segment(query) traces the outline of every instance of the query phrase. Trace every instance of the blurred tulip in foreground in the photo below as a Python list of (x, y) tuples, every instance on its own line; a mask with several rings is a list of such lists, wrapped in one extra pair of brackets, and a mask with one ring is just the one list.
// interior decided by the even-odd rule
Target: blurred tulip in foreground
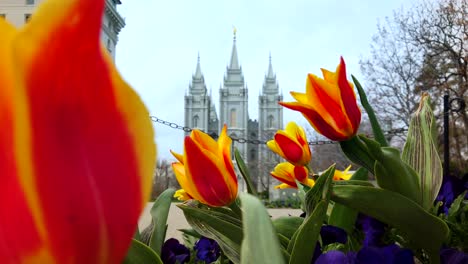
[(0, 126), (2, 130), (0, 137), (0, 259), (4, 263), (120, 263), (125, 256), (136, 228), (139, 216), (149, 197), (156, 152), (152, 127), (147, 110), (137, 95), (121, 78), (100, 43), (100, 29), (105, 0), (48, 0), (39, 6), (29, 22), (19, 31), (0, 17)]

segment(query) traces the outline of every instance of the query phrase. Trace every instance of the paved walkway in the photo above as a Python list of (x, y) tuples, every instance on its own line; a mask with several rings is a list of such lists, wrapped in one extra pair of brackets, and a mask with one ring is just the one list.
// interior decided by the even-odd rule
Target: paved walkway
[[(170, 209), (167, 223), (168, 227), (166, 235), (166, 239), (171, 238), (171, 237), (176, 238), (180, 241), (182, 241), (182, 233), (177, 229), (185, 229), (190, 227), (185, 218), (181, 209), (176, 206), (175, 203), (172, 203)], [(269, 214), (274, 218), (291, 215), (294, 216), (299, 216), (303, 211), (299, 209), (268, 209)], [(140, 232), (151, 223), (151, 217), (149, 213), (153, 203), (148, 203), (142, 215), (139, 220), (139, 226)]]

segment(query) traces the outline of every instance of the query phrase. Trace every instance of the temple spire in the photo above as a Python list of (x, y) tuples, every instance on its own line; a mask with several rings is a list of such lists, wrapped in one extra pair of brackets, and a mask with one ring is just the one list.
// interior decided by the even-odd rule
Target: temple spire
[(271, 53), (270, 51), (269, 58), (269, 65), (268, 69), (267, 78), (275, 78), (273, 71), (272, 64), (272, 60)]
[(199, 79), (201, 79), (203, 76), (202, 75), (200, 63), (200, 55), (198, 51), (198, 55), (197, 62), (196, 71), (194, 77), (194, 78)]
[(233, 33), (233, 44), (229, 69), (240, 69), (239, 64), (237, 52), (236, 43), (236, 36), (237, 30), (234, 26)]
[(266, 73), (262, 91), (262, 94), (278, 95), (279, 86), (278, 83), (276, 79), (276, 75), (274, 73), (272, 65), (272, 60), (271, 53), (270, 51), (269, 58), (269, 64), (267, 73)]

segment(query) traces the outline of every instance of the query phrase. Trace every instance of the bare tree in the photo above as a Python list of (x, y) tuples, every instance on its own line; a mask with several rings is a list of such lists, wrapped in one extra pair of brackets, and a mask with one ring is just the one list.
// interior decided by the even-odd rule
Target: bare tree
[(371, 45), (371, 54), (370, 58), (360, 60), (361, 70), (364, 75), (367, 82), (367, 91), (374, 108), (379, 116), (380, 120), (387, 122), (391, 122), (398, 128), (403, 127), (407, 128), (412, 114), (417, 107), (419, 99), (414, 93), (414, 89), (416, 81), (416, 77), (419, 73), (421, 62), (421, 53), (407, 38), (404, 31), (399, 27), (401, 18), (400, 13), (394, 12), (393, 19), (386, 18), (384, 24), (377, 24), (377, 33), (373, 38), (373, 42)]
[(344, 169), (351, 164), (350, 162), (343, 153), (338, 143), (336, 142), (332, 143), (326, 138), (316, 133), (309, 125), (305, 125), (307, 126), (303, 126), (305, 130), (307, 138), (309, 142), (316, 142), (318, 144), (310, 145), (312, 156), (310, 164), (311, 168), (317, 173), (325, 170), (333, 164), (336, 164), (336, 168), (340, 170)]
[[(371, 47), (372, 52), (369, 58), (361, 60), (361, 69), (367, 81), (369, 97), (381, 119), (390, 119), (398, 126), (406, 127), (419, 99), (420, 91), (428, 91), (432, 96), (436, 115), (439, 119), (439, 124), (442, 123), (441, 99), (444, 93), (448, 93), (453, 97), (459, 97), (468, 100), (468, 4), (466, 0), (440, 0), (433, 2), (423, 0), (409, 11), (397, 10), (391, 19), (386, 18), (384, 25), (379, 25)], [(466, 171), (468, 167), (466, 160), (468, 156), (468, 132), (468, 119), (466, 110), (458, 113), (451, 113), (451, 130), (450, 141), (452, 152), (452, 158), (458, 167)]]
[(172, 169), (171, 163), (167, 160), (163, 159), (158, 161), (154, 173), (153, 181), (152, 196), (151, 194), (152, 200), (156, 198), (165, 190), (169, 188), (173, 188), (177, 189), (180, 188), (178, 183), (175, 177), (175, 175)]
[[(468, 2), (464, 0), (442, 0), (436, 3), (425, 1), (412, 13), (406, 14), (407, 23), (401, 23), (401, 27), (408, 33), (408, 38), (416, 46), (421, 48), (424, 52), (425, 57), (424, 64), (417, 79), (418, 83), (417, 90), (426, 90), (433, 94), (433, 98), (442, 98), (442, 94), (447, 94), (451, 97), (457, 97), (468, 101)], [(467, 110), (458, 112), (450, 112), (450, 142), (452, 159), (457, 166), (464, 171), (468, 170), (467, 162), (468, 156), (468, 122)], [(436, 113), (440, 116), (444, 113), (438, 107)], [(438, 101), (437, 106), (443, 105)]]

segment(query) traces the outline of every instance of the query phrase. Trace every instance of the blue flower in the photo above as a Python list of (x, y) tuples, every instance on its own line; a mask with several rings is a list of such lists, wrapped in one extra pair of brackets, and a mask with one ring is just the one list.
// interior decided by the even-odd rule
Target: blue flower
[(320, 244), (318, 243), (316, 243), (314, 250), (313, 258), (312, 259), (311, 263), (316, 263), (316, 260), (322, 255), (322, 251), (320, 247)]
[(331, 263), (338, 264), (354, 264), (355, 262), (355, 254), (354, 252), (350, 252), (346, 254), (340, 251), (336, 250), (331, 250), (324, 254), (320, 255), (315, 263), (316, 264), (327, 264)]
[(188, 262), (190, 259), (190, 250), (182, 244), (181, 245), (177, 239), (172, 238), (167, 240), (166, 241), (163, 246), (161, 252), (161, 260), (162, 260), (164, 264), (171, 264), (180, 263), (182, 264)]
[(340, 251), (334, 250), (329, 251), (324, 254), (320, 255), (315, 263), (318, 264), (332, 263), (337, 264), (406, 264), (414, 264), (414, 257), (412, 251), (408, 249), (403, 249), (395, 244), (387, 246), (383, 247), (373, 247), (375, 246), (364, 247), (356, 253), (352, 252), (345, 253)]
[(462, 252), (457, 250), (453, 248), (444, 248), (440, 251), (441, 263), (444, 264), (461, 264), (468, 263), (468, 253)]
[(337, 227), (330, 225), (326, 225), (321, 227), (320, 234), (322, 241), (323, 246), (334, 243), (339, 243), (346, 244), (347, 242), (347, 235), (346, 231), (338, 227)]
[(369, 216), (363, 214), (359, 214), (357, 221), (357, 225), (362, 231), (365, 237), (362, 243), (363, 246), (383, 246), (382, 240), (383, 234), (384, 236), (386, 224), (383, 223), (376, 219)]
[(377, 263), (388, 264), (414, 264), (414, 259), (412, 251), (408, 249), (403, 249), (395, 244), (393, 244), (383, 247), (373, 247), (375, 246), (364, 247), (358, 251), (355, 259), (356, 263), (369, 264)]
[[(438, 195), (435, 202), (443, 202), (441, 209), (442, 212), (447, 215), (449, 209), (455, 198), (462, 194), (466, 190), (468, 190), (468, 183), (467, 176), (463, 177), (466, 179), (460, 179), (457, 177), (450, 175), (444, 176), (442, 185)], [(468, 199), (468, 192), (465, 198)]]
[(196, 259), (200, 261), (204, 261), (206, 263), (211, 263), (217, 260), (220, 255), (220, 248), (216, 241), (213, 240), (205, 237), (203, 237), (195, 243), (194, 249), (197, 251)]

